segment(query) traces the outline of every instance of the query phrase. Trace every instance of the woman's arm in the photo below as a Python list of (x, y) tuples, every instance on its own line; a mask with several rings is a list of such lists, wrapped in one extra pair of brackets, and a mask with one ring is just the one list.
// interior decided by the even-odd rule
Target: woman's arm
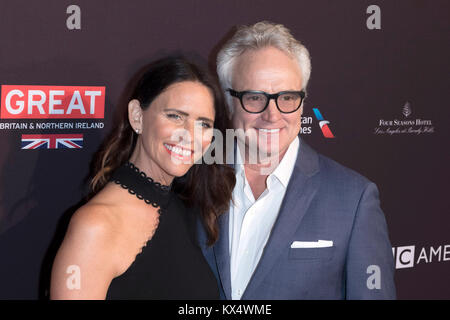
[(73, 216), (63, 242), (57, 254), (52, 268), (50, 294), (50, 299), (105, 299), (110, 282), (116, 275), (117, 238), (114, 220), (107, 207), (100, 205), (88, 205), (80, 208)]

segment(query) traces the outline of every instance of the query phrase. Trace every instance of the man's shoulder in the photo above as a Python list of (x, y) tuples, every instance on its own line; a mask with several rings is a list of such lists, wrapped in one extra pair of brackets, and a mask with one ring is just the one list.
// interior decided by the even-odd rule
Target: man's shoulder
[[(310, 183), (314, 183), (317, 188), (317, 194), (321, 196), (321, 200), (324, 204), (328, 200), (335, 205), (339, 203), (347, 205), (357, 204), (363, 195), (372, 188), (377, 189), (375, 184), (358, 172), (342, 164), (337, 161), (315, 151), (308, 146), (308, 150), (302, 149), (308, 153), (304, 156), (307, 158), (314, 159), (315, 165), (314, 175), (311, 178)], [(303, 166), (299, 163), (299, 169)], [(298, 158), (299, 162), (302, 160)]]
[[(307, 170), (319, 172), (322, 178), (336, 180), (344, 182), (351, 182), (363, 185), (366, 185), (372, 183), (369, 179), (356, 171), (340, 163), (336, 160), (330, 158), (317, 151), (302, 139), (301, 141), (299, 156), (305, 159), (297, 158), (297, 163), (301, 165), (299, 167), (317, 168), (319, 170), (313, 170), (309, 169)], [(305, 162), (309, 164), (305, 167)]]
[(319, 168), (322, 181), (328, 181), (333, 183), (342, 187), (354, 189), (365, 189), (368, 185), (372, 183), (369, 179), (356, 171), (344, 165), (337, 162), (337, 161), (319, 153), (318, 154)]

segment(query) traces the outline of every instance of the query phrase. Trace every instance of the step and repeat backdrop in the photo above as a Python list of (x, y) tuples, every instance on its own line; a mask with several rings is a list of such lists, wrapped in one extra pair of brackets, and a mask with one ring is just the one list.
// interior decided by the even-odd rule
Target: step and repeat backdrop
[(450, 210), (448, 198), (449, 174), (449, 59), (450, 1), (374, 1), (210, 0), (56, 1), (0, 0), (0, 76), (1, 94), (0, 141), (0, 299), (37, 299), (46, 297), (51, 264), (71, 215), (81, 204), (86, 193), (92, 158), (111, 128), (114, 112), (127, 94), (129, 80), (141, 67), (164, 54), (183, 52), (200, 57), (213, 69), (218, 48), (233, 30), (234, 26), (267, 20), (283, 24), (309, 49), (312, 60), (312, 73), (302, 121), (302, 134), (305, 141), (318, 151), (355, 170), (376, 183), (379, 188), (382, 208), (386, 216), (396, 268), (397, 295), (401, 299), (450, 299)]

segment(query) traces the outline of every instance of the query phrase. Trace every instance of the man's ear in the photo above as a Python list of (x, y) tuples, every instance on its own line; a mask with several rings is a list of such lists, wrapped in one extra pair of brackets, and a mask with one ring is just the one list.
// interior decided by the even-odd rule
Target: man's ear
[(138, 133), (142, 133), (142, 125), (143, 111), (140, 105), (140, 102), (136, 99), (134, 99), (129, 102), (128, 107), (128, 117), (130, 124), (134, 131)]

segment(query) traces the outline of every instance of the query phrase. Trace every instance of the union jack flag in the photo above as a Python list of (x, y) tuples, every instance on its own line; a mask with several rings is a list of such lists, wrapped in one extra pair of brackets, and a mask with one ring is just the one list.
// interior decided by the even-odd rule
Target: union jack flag
[(72, 149), (79, 149), (83, 148), (83, 134), (30, 134), (23, 134), (21, 140), (21, 149), (63, 149), (67, 148)]

